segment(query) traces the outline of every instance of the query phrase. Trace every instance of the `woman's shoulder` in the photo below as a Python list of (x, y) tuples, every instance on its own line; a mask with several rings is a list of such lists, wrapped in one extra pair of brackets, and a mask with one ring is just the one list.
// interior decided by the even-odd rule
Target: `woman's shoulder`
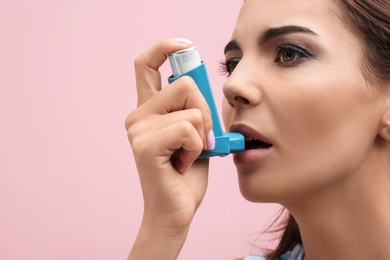
[[(304, 255), (304, 250), (302, 245), (301, 244), (297, 244), (293, 249), (292, 251), (289, 251), (280, 256), (277, 260), (302, 260)], [(265, 255), (257, 254), (253, 254), (255, 255), (250, 255), (244, 258), (244, 260), (269, 260), (269, 258)]]

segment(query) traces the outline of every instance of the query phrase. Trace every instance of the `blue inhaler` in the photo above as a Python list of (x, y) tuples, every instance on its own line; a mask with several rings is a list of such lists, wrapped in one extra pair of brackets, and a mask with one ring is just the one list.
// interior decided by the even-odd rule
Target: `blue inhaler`
[(173, 74), (172, 76), (168, 78), (169, 83), (171, 83), (183, 76), (189, 76), (194, 80), (208, 104), (212, 114), (213, 129), (215, 137), (215, 150), (204, 150), (198, 158), (207, 158), (215, 156), (225, 156), (231, 153), (242, 151), (245, 149), (245, 139), (243, 135), (239, 133), (227, 133), (222, 131), (222, 129), (210, 84), (205, 64), (200, 58), (198, 50), (196, 46), (189, 47), (190, 48), (175, 52), (168, 55), (169, 60)]

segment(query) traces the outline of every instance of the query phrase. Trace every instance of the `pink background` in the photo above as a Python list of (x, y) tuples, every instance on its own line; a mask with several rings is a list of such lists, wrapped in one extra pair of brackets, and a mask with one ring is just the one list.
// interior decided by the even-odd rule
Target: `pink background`
[[(135, 92), (133, 66), (134, 58), (157, 40), (164, 37), (186, 37), (192, 39), (199, 48), (208, 67), (217, 102), (221, 102), (221, 89), (224, 79), (218, 72), (218, 63), (223, 57), (223, 48), (229, 39), (242, 1), (208, 0), (189, 1), (171, 0), (159, 1), (107, 0), (0, 0), (0, 221), (0, 259), (125, 259), (134, 240), (142, 214), (142, 199), (136, 170), (124, 127), (124, 118), (135, 106)], [(209, 190), (198, 213), (180, 259), (231, 259), (248, 254), (264, 226), (269, 224), (278, 206), (253, 204), (244, 200), (239, 193), (234, 166), (230, 157), (212, 159)], [(166, 65), (163, 69), (163, 78), (169, 77)]]

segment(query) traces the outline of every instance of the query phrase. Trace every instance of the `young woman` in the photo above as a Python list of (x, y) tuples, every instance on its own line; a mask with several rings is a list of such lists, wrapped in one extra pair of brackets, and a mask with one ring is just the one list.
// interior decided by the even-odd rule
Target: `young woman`
[[(223, 108), (225, 128), (230, 131), (240, 132), (247, 137), (249, 150), (234, 155), (241, 192), (246, 199), (255, 202), (276, 202), (284, 206), (290, 214), (279, 247), (268, 256), (250, 256), (246, 259), (303, 259), (307, 260), (336, 259), (390, 259), (390, 1), (334, 0), (245, 0), (230, 42), (225, 47), (226, 61), (224, 65), (228, 77), (223, 88), (225, 98)], [(184, 243), (193, 217), (204, 196), (207, 184), (208, 160), (196, 160), (202, 149), (213, 149), (212, 123), (209, 109), (193, 81), (186, 76), (161, 90), (159, 69), (169, 53), (189, 47), (189, 42), (166, 39), (158, 42), (135, 61), (138, 97), (138, 108), (127, 117), (126, 126), (139, 172), (145, 204), (143, 220), (137, 237), (128, 259), (172, 259), (176, 259)]]

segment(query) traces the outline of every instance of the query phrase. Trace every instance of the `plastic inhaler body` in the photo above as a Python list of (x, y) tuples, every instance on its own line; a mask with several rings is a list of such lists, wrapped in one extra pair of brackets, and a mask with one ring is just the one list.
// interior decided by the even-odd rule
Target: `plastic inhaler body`
[(205, 64), (201, 60), (196, 45), (187, 49), (172, 53), (168, 55), (173, 74), (168, 80), (170, 84), (182, 76), (189, 76), (194, 80), (208, 104), (212, 114), (213, 129), (215, 137), (215, 149), (211, 150), (204, 150), (198, 158), (206, 158), (216, 156), (225, 156), (231, 153), (242, 151), (245, 149), (245, 139), (243, 135), (239, 133), (231, 133), (223, 132), (222, 129), (210, 84)]

